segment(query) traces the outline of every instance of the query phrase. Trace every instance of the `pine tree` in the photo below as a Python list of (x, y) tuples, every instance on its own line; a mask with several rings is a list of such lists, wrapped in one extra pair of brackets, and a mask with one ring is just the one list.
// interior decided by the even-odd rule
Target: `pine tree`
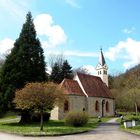
[(67, 60), (66, 59), (63, 63), (62, 70), (61, 75), (62, 73), (62, 79), (63, 77), (62, 81), (64, 78), (71, 79), (72, 75), (72, 69), (71, 71), (72, 68), (69, 64)]
[(10, 105), (11, 108), (11, 106), (12, 100), (14, 96), (15, 90), (24, 87), (25, 84), (29, 82), (43, 81), (47, 80), (46, 75), (45, 68), (45, 64), (43, 50), (41, 47), (40, 41), (39, 40), (36, 36), (36, 33), (32, 17), (31, 13), (29, 12), (26, 17), (26, 21), (23, 25), (21, 32), (18, 39), (15, 41), (13, 49), (12, 49), (10, 54), (7, 57), (5, 63), (2, 68), (1, 73), (1, 82), (0, 80), (2, 96), (4, 100), (5, 106), (6, 107)]
[(52, 68), (52, 72), (50, 77), (53, 82), (57, 83), (61, 83), (62, 82), (64, 78), (71, 79), (72, 77), (72, 69), (71, 71), (72, 68), (69, 64), (67, 60), (64, 60), (63, 64), (61, 65), (60, 65), (56, 62)]
[(60, 79), (61, 75), (61, 68), (58, 64), (58, 63), (55, 62), (54, 66), (52, 68), (51, 76), (50, 77), (51, 81), (53, 81), (55, 83), (60, 83), (61, 81), (61, 77)]

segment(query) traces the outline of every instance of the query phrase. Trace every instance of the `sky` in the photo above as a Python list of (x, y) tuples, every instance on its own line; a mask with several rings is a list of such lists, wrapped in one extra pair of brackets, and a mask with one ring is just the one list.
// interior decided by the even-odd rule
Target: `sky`
[(50, 55), (63, 54), (73, 68), (77, 68), (82, 67), (87, 68), (91, 74), (95, 73), (95, 69), (98, 62), (100, 52), (100, 48), (102, 48), (109, 69), (109, 73), (114, 75), (121, 72), (125, 72), (126, 70), (140, 63), (140, 7), (139, 9), (140, 1), (138, 0), (39, 0), (23, 0), (25, 1), (17, 0), (0, 0), (0, 55), (1, 57), (10, 52), (11, 47), (12, 48), (15, 41), (19, 36), (22, 26), (25, 21), (27, 12), (30, 10), (33, 16), (38, 38), (40, 39), (42, 46), (44, 50), (45, 59), (49, 67), (49, 62), (48, 62)]

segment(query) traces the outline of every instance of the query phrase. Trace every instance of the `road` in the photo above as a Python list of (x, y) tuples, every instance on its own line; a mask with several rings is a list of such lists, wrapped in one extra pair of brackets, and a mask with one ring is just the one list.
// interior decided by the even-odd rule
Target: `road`
[(115, 122), (115, 119), (110, 120), (109, 122), (105, 123), (101, 123), (101, 125), (95, 129), (89, 132), (80, 134), (72, 135), (63, 136), (51, 137), (25, 137), (19, 136), (3, 133), (0, 132), (0, 140), (140, 140), (140, 136), (139, 136), (125, 132), (120, 131), (119, 128), (119, 124)]

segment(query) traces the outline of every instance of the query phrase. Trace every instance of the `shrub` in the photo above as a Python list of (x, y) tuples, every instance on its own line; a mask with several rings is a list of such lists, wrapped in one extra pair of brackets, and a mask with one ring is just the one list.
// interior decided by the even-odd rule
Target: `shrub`
[(134, 120), (139, 121), (140, 120), (140, 116), (128, 115), (124, 117), (126, 121), (127, 120)]
[(88, 120), (88, 115), (84, 112), (69, 112), (66, 117), (65, 120), (66, 124), (72, 126), (78, 127), (81, 126), (85, 126), (83, 125), (87, 124)]
[[(36, 113), (38, 112), (34, 113), (31, 115), (31, 122), (40, 122), (40, 113)], [(44, 122), (48, 122), (50, 118), (50, 113), (45, 112), (43, 115), (43, 118)]]

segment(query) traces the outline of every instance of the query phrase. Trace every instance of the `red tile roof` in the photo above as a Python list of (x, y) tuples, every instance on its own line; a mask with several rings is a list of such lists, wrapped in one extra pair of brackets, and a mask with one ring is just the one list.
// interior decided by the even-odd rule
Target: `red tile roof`
[(84, 89), (88, 96), (98, 97), (113, 98), (113, 97), (109, 89), (106, 85), (106, 84), (102, 82), (101, 78), (100, 78), (96, 76), (89, 75), (87, 74), (77, 73), (78, 76)]
[(64, 79), (61, 84), (62, 86), (63, 88), (64, 86), (64, 90), (65, 89), (67, 94), (80, 95), (85, 96), (85, 95), (79, 85), (77, 81), (68, 79)]

